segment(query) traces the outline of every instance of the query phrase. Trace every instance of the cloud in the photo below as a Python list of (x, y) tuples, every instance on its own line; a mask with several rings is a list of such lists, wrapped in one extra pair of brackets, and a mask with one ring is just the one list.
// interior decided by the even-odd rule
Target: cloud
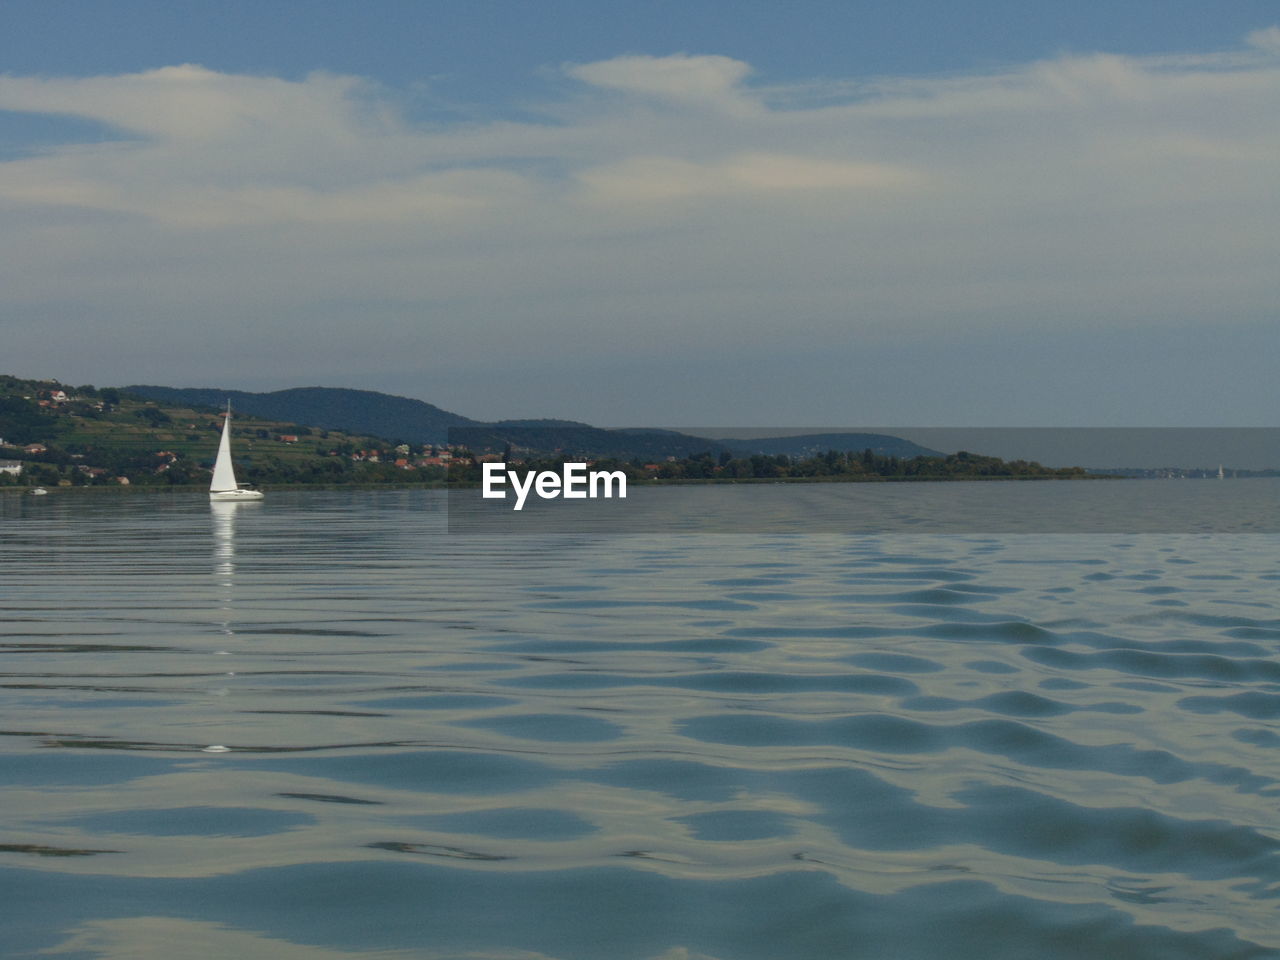
[(1144, 101), (1156, 95), (1156, 79), (1133, 59), (1112, 55), (1096, 55), (1088, 57), (1063, 58), (1037, 65), (1030, 74), (1031, 79), (1065, 101), (1076, 105)]
[(643, 56), (622, 56), (605, 61), (565, 67), (568, 75), (592, 86), (688, 106), (707, 107), (735, 112), (750, 112), (754, 103), (740, 85), (752, 73), (749, 64), (723, 56), (692, 56), (680, 54), (665, 57)]
[(95, 120), (156, 141), (181, 141), (211, 143), (256, 139), (269, 131), (275, 134), (303, 131), (310, 137), (327, 137), (341, 141), (363, 128), (373, 131), (377, 125), (377, 111), (365, 111), (361, 96), (369, 84), (356, 78), (317, 73), (299, 82), (275, 78), (223, 74), (190, 63), (133, 74), (79, 78), (37, 78), (5, 77), (0, 80), (0, 109), (76, 116)]
[(757, 200), (783, 199), (789, 201), (803, 193), (828, 195), (855, 191), (892, 190), (916, 184), (920, 178), (906, 168), (885, 164), (832, 161), (796, 155), (748, 152), (706, 164), (669, 157), (633, 157), (616, 164), (585, 170), (579, 176), (587, 198), (595, 204), (644, 204), (669, 201), (687, 201), (697, 198), (753, 198)]
[(1246, 38), (1249, 45), (1271, 54), (1280, 54), (1280, 26), (1272, 26), (1251, 32)]
[[(731, 341), (766, 365), (787, 341), (854, 364), (869, 345), (923, 343), (931, 338), (1007, 334), (1012, 344), (1067, 330), (1159, 331), (1187, 324), (1251, 324), (1274, 314), (1280, 211), (1274, 188), (1274, 157), (1280, 154), (1280, 72), (1270, 27), (1236, 51), (1175, 57), (1068, 56), (987, 73), (766, 86), (740, 61), (718, 56), (626, 56), (566, 68), (571, 94), (544, 105), (546, 121), (411, 120), (402, 110), (406, 96), (361, 79), (319, 73), (296, 79), (226, 74), (189, 64), (106, 78), (0, 77), (0, 109), (87, 118), (119, 132), (114, 139), (64, 143), (0, 160), (0, 289), (5, 290), (4, 337), (11, 364), (72, 379), (210, 381), (227, 368), (247, 386), (279, 386), (284, 351), (298, 381), (387, 387), (384, 371), (413, 363), (465, 395), (427, 397), (478, 416), (513, 412), (517, 398), (484, 407), (485, 372), (498, 365), (649, 363), (658, 371), (668, 354), (712, 358)], [(82, 344), (83, 358), (69, 365), (65, 342)]]
[[(520, 176), (498, 170), (451, 170), (369, 182), (338, 188), (318, 188), (305, 183), (247, 183), (225, 184), (161, 178), (119, 182), (94, 175), (83, 161), (58, 164), (42, 162), (13, 163), (0, 190), (0, 197), (21, 205), (45, 205), (138, 217), (175, 228), (203, 228), (295, 224), (312, 225), (430, 223), (470, 221), (523, 195), (526, 186)], [(146, 166), (148, 158), (138, 157), (139, 165)]]

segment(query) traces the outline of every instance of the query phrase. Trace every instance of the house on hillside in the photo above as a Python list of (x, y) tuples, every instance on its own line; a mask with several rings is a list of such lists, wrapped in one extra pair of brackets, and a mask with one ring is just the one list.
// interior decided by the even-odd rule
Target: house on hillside
[(0, 460), (0, 473), (8, 474), (14, 476), (18, 476), (22, 473), (23, 467), (23, 462), (14, 460)]

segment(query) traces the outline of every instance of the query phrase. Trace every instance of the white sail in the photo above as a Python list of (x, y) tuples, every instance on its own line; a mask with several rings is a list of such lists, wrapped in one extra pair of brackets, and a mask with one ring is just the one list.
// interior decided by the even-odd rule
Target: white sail
[(213, 472), (210, 488), (210, 493), (233, 491), (238, 489), (230, 452), (231, 414), (230, 402), (227, 411)]

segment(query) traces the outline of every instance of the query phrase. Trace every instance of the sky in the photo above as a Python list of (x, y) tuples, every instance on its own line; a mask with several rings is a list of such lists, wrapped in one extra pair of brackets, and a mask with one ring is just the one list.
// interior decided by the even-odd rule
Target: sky
[(0, 372), (102, 386), (135, 383), (269, 390), (316, 384), (410, 395), (474, 418), (559, 417), (606, 425), (1273, 426), (1280, 393), (1274, 359), (1280, 355), (1280, 8), (1269, 2), (966, 2), (541, 2), (6, 0), (0, 7)]

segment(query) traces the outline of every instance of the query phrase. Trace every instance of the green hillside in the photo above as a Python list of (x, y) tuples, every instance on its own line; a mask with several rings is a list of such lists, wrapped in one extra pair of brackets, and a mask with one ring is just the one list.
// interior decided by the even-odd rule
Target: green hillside
[(178, 388), (149, 385), (134, 385), (120, 389), (160, 403), (184, 407), (221, 408), (229, 399), (236, 410), (269, 420), (305, 424), (313, 428), (384, 437), (413, 444), (438, 444), (446, 442), (449, 428), (475, 425), (475, 421), (419, 400), (364, 390), (317, 387), (294, 388), (264, 393), (213, 388)]
[[(222, 415), (209, 407), (160, 403), (117, 389), (65, 385), (53, 380), (35, 381), (0, 375), (0, 461), (20, 462), (21, 474), (0, 471), (0, 485), (125, 485), (165, 486), (207, 483), (222, 427)], [(423, 448), (398, 450), (385, 439), (339, 430), (324, 430), (235, 411), (232, 434), (237, 470), (242, 480), (255, 483), (316, 482), (374, 482), (443, 479), (443, 468), (396, 468), (397, 458), (414, 463), (424, 456)]]
[(569, 455), (647, 459), (691, 456), (705, 451), (720, 452), (722, 443), (671, 431), (649, 430), (609, 430), (574, 421), (547, 419), (507, 420), (487, 424), (442, 409), (424, 401), (372, 391), (318, 387), (296, 388), (264, 393), (206, 388), (178, 388), (150, 385), (135, 385), (121, 389), (161, 403), (189, 407), (219, 407), (230, 398), (235, 410), (271, 419), (378, 436), (414, 444), (462, 444), (481, 451), (530, 450), (546, 453), (558, 450)]
[[(743, 441), (715, 441), (663, 430), (605, 430), (567, 421), (510, 421), (481, 425), (422, 403), (371, 392), (309, 388), (261, 395), (289, 405), (300, 403), (324, 422), (323, 409), (338, 410), (347, 397), (367, 415), (380, 408), (422, 415), (422, 408), (465, 422), (448, 427), (457, 461), (437, 445), (382, 439), (369, 433), (308, 425), (235, 407), (232, 442), (238, 480), (254, 484), (433, 483), (479, 481), (480, 459), (504, 459), (547, 467), (567, 458), (593, 459), (640, 482), (822, 480), (847, 481), (1083, 477), (1082, 469), (1050, 470), (1036, 463), (1002, 461), (965, 452), (943, 457), (897, 438), (875, 434), (824, 434)], [(150, 399), (124, 389), (77, 386), (0, 376), (0, 487), (47, 486), (207, 486), (223, 423), (223, 391), (150, 388)], [(447, 476), (446, 462), (456, 464), (452, 476)]]
[(517, 451), (582, 457), (650, 460), (694, 457), (706, 452), (717, 456), (727, 451), (738, 457), (765, 454), (805, 458), (830, 449), (851, 450), (873, 449), (878, 454), (901, 457), (932, 456), (938, 453), (893, 436), (847, 433), (740, 440), (711, 439), (670, 430), (648, 429), (606, 429), (575, 421), (552, 419), (513, 419), (484, 424), (420, 400), (364, 390), (318, 387), (294, 388), (262, 393), (212, 388), (180, 388), (152, 385), (135, 385), (120, 389), (165, 405), (196, 409), (218, 409), (230, 399), (236, 411), (267, 419), (387, 438), (414, 444), (461, 444), (479, 452)]

